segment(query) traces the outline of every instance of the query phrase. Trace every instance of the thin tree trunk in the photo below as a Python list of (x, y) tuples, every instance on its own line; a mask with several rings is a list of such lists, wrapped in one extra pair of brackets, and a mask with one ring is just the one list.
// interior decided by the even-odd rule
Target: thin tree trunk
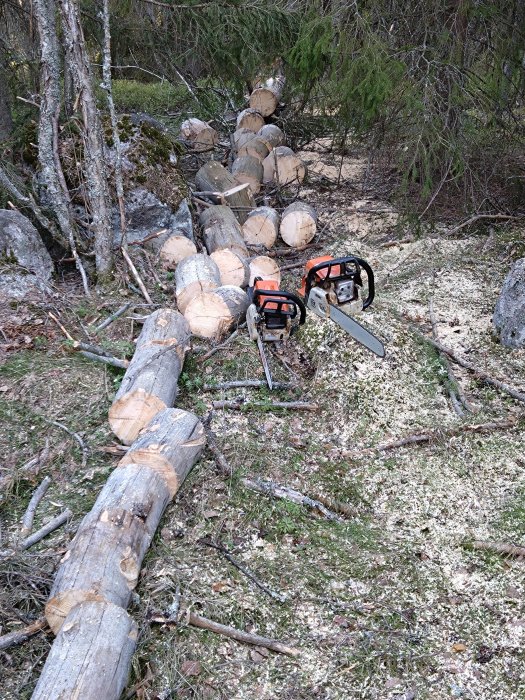
[(69, 198), (61, 165), (58, 154), (58, 122), (60, 110), (60, 81), (59, 48), (56, 27), (55, 6), (53, 0), (34, 0), (34, 10), (40, 38), (41, 85), (40, 89), (41, 95), (39, 124), (38, 129), (38, 155), (44, 183), (61, 231), (68, 240), (78, 269), (82, 277), (85, 293), (90, 295), (86, 275), (76, 249), (74, 230), (69, 208)]
[(59, 0), (67, 59), (79, 94), (84, 126), (85, 170), (89, 204), (95, 238), (95, 258), (97, 273), (101, 279), (111, 272), (113, 264), (111, 214), (111, 204), (107, 179), (102, 130), (95, 99), (89, 60), (78, 10), (75, 0)]
[(7, 75), (5, 69), (3, 52), (0, 49), (0, 142), (6, 140), (11, 134), (13, 125), (11, 111), (9, 101), (9, 93), (7, 81)]
[(104, 37), (103, 60), (103, 88), (107, 93), (107, 98), (112, 127), (112, 135), (115, 152), (115, 184), (120, 217), (121, 239), (121, 245), (127, 250), (124, 190), (122, 168), (121, 145), (118, 127), (116, 112), (113, 99), (112, 88), (111, 65), (111, 44), (109, 0), (102, 0), (102, 8)]

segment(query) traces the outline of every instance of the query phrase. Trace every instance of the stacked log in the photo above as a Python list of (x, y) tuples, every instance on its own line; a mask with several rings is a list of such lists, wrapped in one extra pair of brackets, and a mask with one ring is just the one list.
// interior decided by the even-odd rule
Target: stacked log
[(275, 125), (271, 124), (266, 124), (257, 132), (257, 136), (264, 141), (269, 151), (270, 151), (279, 146), (285, 145), (286, 140), (283, 131)]
[(236, 217), (241, 224), (245, 221), (249, 211), (255, 206), (255, 201), (249, 187), (242, 186), (238, 186), (234, 178), (221, 164), (216, 161), (210, 161), (199, 169), (196, 175), (195, 181), (198, 188), (203, 191), (209, 191), (222, 193), (224, 203), (231, 207)]
[(239, 113), (236, 123), (237, 130), (244, 128), (256, 133), (265, 125), (264, 117), (256, 110), (251, 108), (247, 108)]
[(275, 260), (267, 256), (257, 256), (250, 261), (250, 279), (249, 283), (251, 287), (254, 284), (255, 278), (260, 277), (267, 280), (276, 280), (280, 285), (281, 275), (279, 267)]
[(185, 411), (169, 408), (156, 415), (104, 486), (93, 508), (84, 519), (61, 562), (45, 611), (51, 629), (58, 635), (53, 645), (33, 695), (34, 700), (46, 700), (50, 698), (103, 698), (107, 700), (118, 700), (125, 686), (137, 638), (137, 627), (126, 612), (133, 590), (136, 586), (142, 561), (166, 507), (201, 454), (205, 443), (204, 428), (196, 416)]
[(175, 274), (175, 283), (177, 304), (180, 312), (184, 314), (187, 306), (191, 299), (200, 293), (217, 289), (221, 283), (220, 272), (215, 262), (207, 254), (195, 254), (183, 260), (177, 267)]
[(293, 184), (301, 184), (306, 176), (306, 165), (291, 149), (285, 146), (278, 146), (272, 150), (263, 162), (263, 182), (266, 184), (276, 184), (282, 186)]
[(267, 79), (262, 82), (257, 83), (250, 96), (249, 103), (251, 108), (257, 110), (263, 117), (267, 117), (273, 114), (277, 108), (282, 95), (285, 83), (285, 79), (282, 74), (278, 74), (273, 77)]
[(301, 247), (307, 244), (315, 237), (316, 231), (317, 214), (314, 208), (303, 202), (294, 202), (285, 209), (282, 215), (280, 230), (281, 237), (287, 245), (295, 247)]
[(262, 161), (258, 158), (252, 155), (242, 155), (234, 160), (232, 167), (232, 174), (237, 182), (240, 184), (248, 183), (251, 190), (255, 196), (260, 190), (263, 177), (263, 170)]
[(177, 393), (177, 381), (182, 370), (185, 354), (189, 346), (190, 330), (187, 322), (181, 314), (170, 309), (160, 309), (147, 318), (137, 342), (135, 353), (126, 371), (109, 412), (109, 421), (111, 429), (124, 444), (131, 444), (136, 438), (142, 428), (146, 426), (157, 413), (167, 407), (173, 406)]
[(181, 138), (191, 149), (197, 152), (202, 152), (211, 150), (218, 144), (218, 136), (216, 131), (208, 124), (196, 118), (190, 118), (182, 123), (180, 132)]
[(251, 132), (246, 133), (244, 132), (236, 137), (234, 141), (236, 145), (237, 156), (251, 156), (263, 162), (269, 153), (269, 149), (264, 139)]
[(242, 227), (242, 233), (245, 243), (252, 245), (261, 245), (269, 249), (275, 244), (278, 235), (279, 227), (279, 213), (274, 209), (267, 206), (263, 206), (257, 208), (250, 212), (246, 221)]
[(231, 329), (234, 324), (243, 320), (249, 304), (248, 296), (241, 288), (233, 285), (225, 285), (212, 292), (204, 292), (199, 294), (192, 299), (186, 308), (185, 315), (193, 334), (203, 338), (218, 339)]
[(247, 263), (248, 251), (238, 222), (229, 207), (217, 205), (204, 210), (200, 216), (200, 222), (203, 229), (204, 242), (210, 256), (219, 268), (221, 284), (243, 287), (248, 284), (248, 267)]

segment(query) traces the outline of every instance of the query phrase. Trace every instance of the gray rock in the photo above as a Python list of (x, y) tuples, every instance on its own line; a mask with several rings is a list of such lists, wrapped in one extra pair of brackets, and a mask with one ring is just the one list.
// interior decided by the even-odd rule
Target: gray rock
[(15, 263), (35, 275), (37, 279), (44, 283), (49, 281), (53, 272), (53, 262), (38, 232), (31, 222), (19, 212), (8, 210), (0, 210), (0, 256), (9, 262)]
[[(128, 225), (127, 236), (128, 243), (135, 241), (141, 241), (151, 234), (162, 229), (167, 229), (171, 234), (176, 233), (194, 239), (192, 218), (187, 200), (183, 200), (174, 214), (169, 206), (157, 198), (154, 194), (143, 188), (137, 188), (126, 194), (126, 217)], [(113, 222), (116, 245), (120, 240), (120, 220), (118, 208), (114, 207), (113, 212)]]
[(186, 199), (183, 199), (176, 213), (171, 216), (169, 227), (173, 233), (177, 232), (179, 235), (183, 235), (192, 240), (194, 240), (194, 234), (192, 216)]
[(493, 323), (503, 345), (513, 348), (525, 348), (525, 257), (514, 263), (504, 283), (495, 308)]

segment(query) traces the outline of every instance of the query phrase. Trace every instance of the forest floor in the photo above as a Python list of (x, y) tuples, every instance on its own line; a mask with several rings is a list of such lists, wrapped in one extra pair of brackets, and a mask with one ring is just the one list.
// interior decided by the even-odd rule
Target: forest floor
[[(525, 543), (525, 440), (522, 405), (455, 366), (456, 377), (475, 412), (459, 418), (449, 400), (442, 360), (412, 330), (430, 331), (428, 304), (432, 297), (442, 342), (483, 370), (521, 389), (525, 386), (525, 352), (503, 349), (492, 335), (491, 318), (496, 298), (523, 232), (503, 228), (491, 236), (463, 230), (451, 239), (440, 228), (408, 227), (365, 179), (366, 164), (357, 153), (341, 162), (321, 144), (312, 144), (303, 155), (310, 163), (310, 182), (300, 195), (319, 209), (322, 253), (361, 255), (377, 272), (377, 298), (364, 321), (384, 339), (388, 351), (384, 360), (369, 354), (332, 323), (311, 316), (282, 357), (270, 356), (274, 379), (295, 380), (301, 389), (290, 393), (251, 389), (203, 391), (204, 383), (263, 377), (257, 351), (245, 333), (203, 363), (191, 352), (186, 361), (178, 405), (204, 416), (213, 400), (240, 396), (267, 401), (297, 397), (318, 404), (317, 413), (272, 412), (268, 407), (240, 412), (214, 411), (212, 427), (233, 471), (231, 479), (220, 475), (210, 454), (204, 454), (166, 514), (145, 561), (131, 612), (142, 629), (126, 697), (155, 700), (170, 698), (272, 699), (467, 700), (516, 700), (525, 697), (525, 657), (524, 562), (469, 548), (472, 539)], [(79, 523), (119, 458), (106, 417), (121, 372), (76, 356), (48, 312), (53, 312), (72, 335), (81, 340), (96, 316), (102, 318), (133, 296), (124, 287), (87, 302), (70, 277), (56, 283), (55, 296), (2, 306), (2, 363), (0, 369), (1, 475), (14, 475), (3, 497), (2, 549), (16, 540), (20, 519), (35, 487), (46, 474), (54, 480), (37, 514), (36, 527), (68, 506), (74, 513), (71, 523), (31, 550), (0, 561), (0, 625), (3, 634), (41, 616), (53, 573)], [(153, 621), (171, 605), (179, 585), (184, 606), (217, 621), (279, 639), (301, 650), (293, 659), (185, 626), (162, 626)], [(0, 653), (2, 699), (29, 699), (53, 636), (39, 634), (21, 646)], [(304, 507), (251, 492), (242, 485), (241, 477), (260, 477), (348, 504), (348, 515), (340, 522), (331, 522)], [(130, 355), (140, 324), (123, 318), (111, 324), (100, 340), (118, 356)], [(286, 598), (281, 603), (265, 594), (215, 550), (199, 542), (204, 536), (219, 542), (266, 585)], [(357, 454), (365, 448), (430, 430), (432, 441), (380, 452)], [(52, 454), (38, 474), (21, 468), (48, 440)], [(515, 427), (481, 433), (462, 431), (463, 426), (511, 419)], [(80, 434), (90, 451), (83, 469), (81, 449), (69, 433), (48, 421), (58, 421)], [(283, 287), (294, 291), (300, 284), (301, 269), (286, 271)], [(174, 304), (172, 291), (156, 290), (156, 302)]]

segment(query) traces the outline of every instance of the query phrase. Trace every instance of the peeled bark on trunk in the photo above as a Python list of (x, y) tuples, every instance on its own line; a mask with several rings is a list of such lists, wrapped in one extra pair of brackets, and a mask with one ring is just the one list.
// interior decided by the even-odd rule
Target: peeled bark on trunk
[(263, 170), (262, 163), (260, 159), (250, 155), (246, 155), (237, 157), (232, 165), (232, 174), (238, 183), (242, 184), (246, 183), (250, 185), (250, 189), (254, 195), (260, 192), (263, 175)]
[(274, 113), (278, 106), (284, 88), (285, 80), (284, 75), (276, 75), (257, 85), (250, 97), (250, 107), (258, 111), (264, 118)]
[(279, 146), (272, 150), (263, 162), (263, 167), (264, 171), (263, 182), (277, 184), (282, 186), (294, 183), (302, 183), (306, 175), (306, 166), (302, 160), (289, 148), (285, 146)]
[(180, 409), (170, 408), (160, 412), (155, 416), (147, 427), (143, 429), (126, 454), (118, 464), (122, 468), (128, 465), (144, 465), (162, 477), (171, 497), (177, 492), (203, 448), (205, 443), (204, 429), (202, 425), (193, 414)]
[(256, 133), (264, 126), (265, 122), (263, 117), (256, 109), (248, 108), (239, 113), (236, 124), (237, 130), (244, 128)]
[(270, 152), (264, 140), (255, 134), (251, 133), (240, 135), (237, 141), (237, 156), (251, 156), (256, 158), (260, 161), (263, 162)]
[[(216, 161), (210, 161), (200, 168), (196, 175), (195, 180), (197, 187), (203, 191), (211, 191), (223, 193), (224, 199), (224, 203), (231, 207), (238, 221), (242, 224), (246, 219), (248, 212), (255, 207), (255, 201), (249, 188), (238, 189), (237, 183), (233, 177), (221, 164)], [(230, 193), (229, 190), (235, 190)]]
[(277, 281), (279, 285), (281, 280), (281, 275), (279, 267), (275, 260), (266, 256), (258, 256), (250, 261), (250, 279), (249, 283), (252, 287), (256, 277), (260, 277), (263, 279), (269, 279)]
[(214, 292), (206, 292), (198, 295), (186, 306), (185, 316), (194, 335), (204, 338), (220, 339), (236, 323), (241, 322), (244, 318), (249, 302), (247, 294), (239, 287), (227, 285), (219, 288)]
[(303, 202), (295, 202), (287, 207), (282, 214), (280, 229), (280, 235), (284, 242), (289, 246), (298, 247), (304, 246), (314, 238), (316, 233), (316, 228), (317, 214), (313, 207)]
[(118, 700), (126, 686), (132, 656), (135, 650), (138, 636), (137, 626), (127, 612), (120, 607), (105, 602), (86, 602), (76, 607), (68, 617), (52, 646), (38, 682), (32, 696), (32, 700), (68, 699), (79, 698), (85, 699), (92, 698), (108, 700)]
[(243, 225), (242, 230), (243, 237), (246, 243), (253, 245), (262, 245), (269, 249), (275, 244), (278, 235), (279, 225), (279, 214), (274, 208), (263, 206), (251, 211), (246, 221)]
[(78, 9), (75, 0), (59, 0), (62, 22), (63, 36), (68, 62), (80, 99), (84, 129), (84, 160), (89, 209), (95, 238), (94, 250), (97, 274), (102, 277), (106, 276), (111, 272), (113, 265), (113, 255), (112, 248), (113, 236), (111, 218), (111, 203), (108, 186), (102, 129), (97, 109), (91, 74), (90, 60), (86, 47)]
[(196, 254), (182, 260), (177, 267), (175, 273), (175, 280), (177, 304), (180, 311), (184, 314), (187, 306), (190, 301), (200, 293), (215, 290), (220, 286), (221, 282), (219, 269), (216, 264), (208, 255), (202, 254)]
[(221, 285), (232, 285), (240, 287), (247, 287), (249, 279), (249, 264), (246, 258), (237, 254), (230, 250), (225, 249), (214, 252), (210, 256), (219, 268), (220, 274)]
[(137, 583), (142, 561), (166, 507), (199, 457), (205, 442), (203, 426), (194, 414), (178, 409), (167, 408), (157, 414), (136, 440), (117, 468), (111, 474), (91, 511), (85, 517), (60, 564), (45, 610), (46, 617), (52, 630), (57, 633), (72, 609), (78, 604), (89, 601), (108, 602), (126, 608)]
[(267, 146), (269, 151), (272, 151), (276, 147), (285, 145), (286, 139), (283, 131), (278, 126), (271, 124), (266, 124), (257, 132), (257, 136), (264, 141)]
[(248, 251), (242, 235), (241, 227), (232, 211), (229, 207), (222, 205), (215, 205), (204, 210), (200, 216), (200, 222), (203, 229), (203, 237), (206, 248), (210, 254), (219, 250), (229, 249), (238, 255), (244, 257), (248, 257)]
[(124, 444), (129, 444), (135, 440), (140, 430), (160, 411), (167, 407), (173, 406), (177, 393), (177, 383), (189, 344), (190, 331), (187, 323), (181, 314), (170, 309), (159, 309), (147, 318), (137, 342), (136, 350), (109, 411), (109, 422), (112, 430)]
[(182, 123), (180, 132), (182, 140), (186, 142), (191, 149), (197, 152), (202, 152), (211, 150), (218, 144), (218, 136), (216, 130), (204, 122), (196, 118), (191, 118), (186, 120)]

